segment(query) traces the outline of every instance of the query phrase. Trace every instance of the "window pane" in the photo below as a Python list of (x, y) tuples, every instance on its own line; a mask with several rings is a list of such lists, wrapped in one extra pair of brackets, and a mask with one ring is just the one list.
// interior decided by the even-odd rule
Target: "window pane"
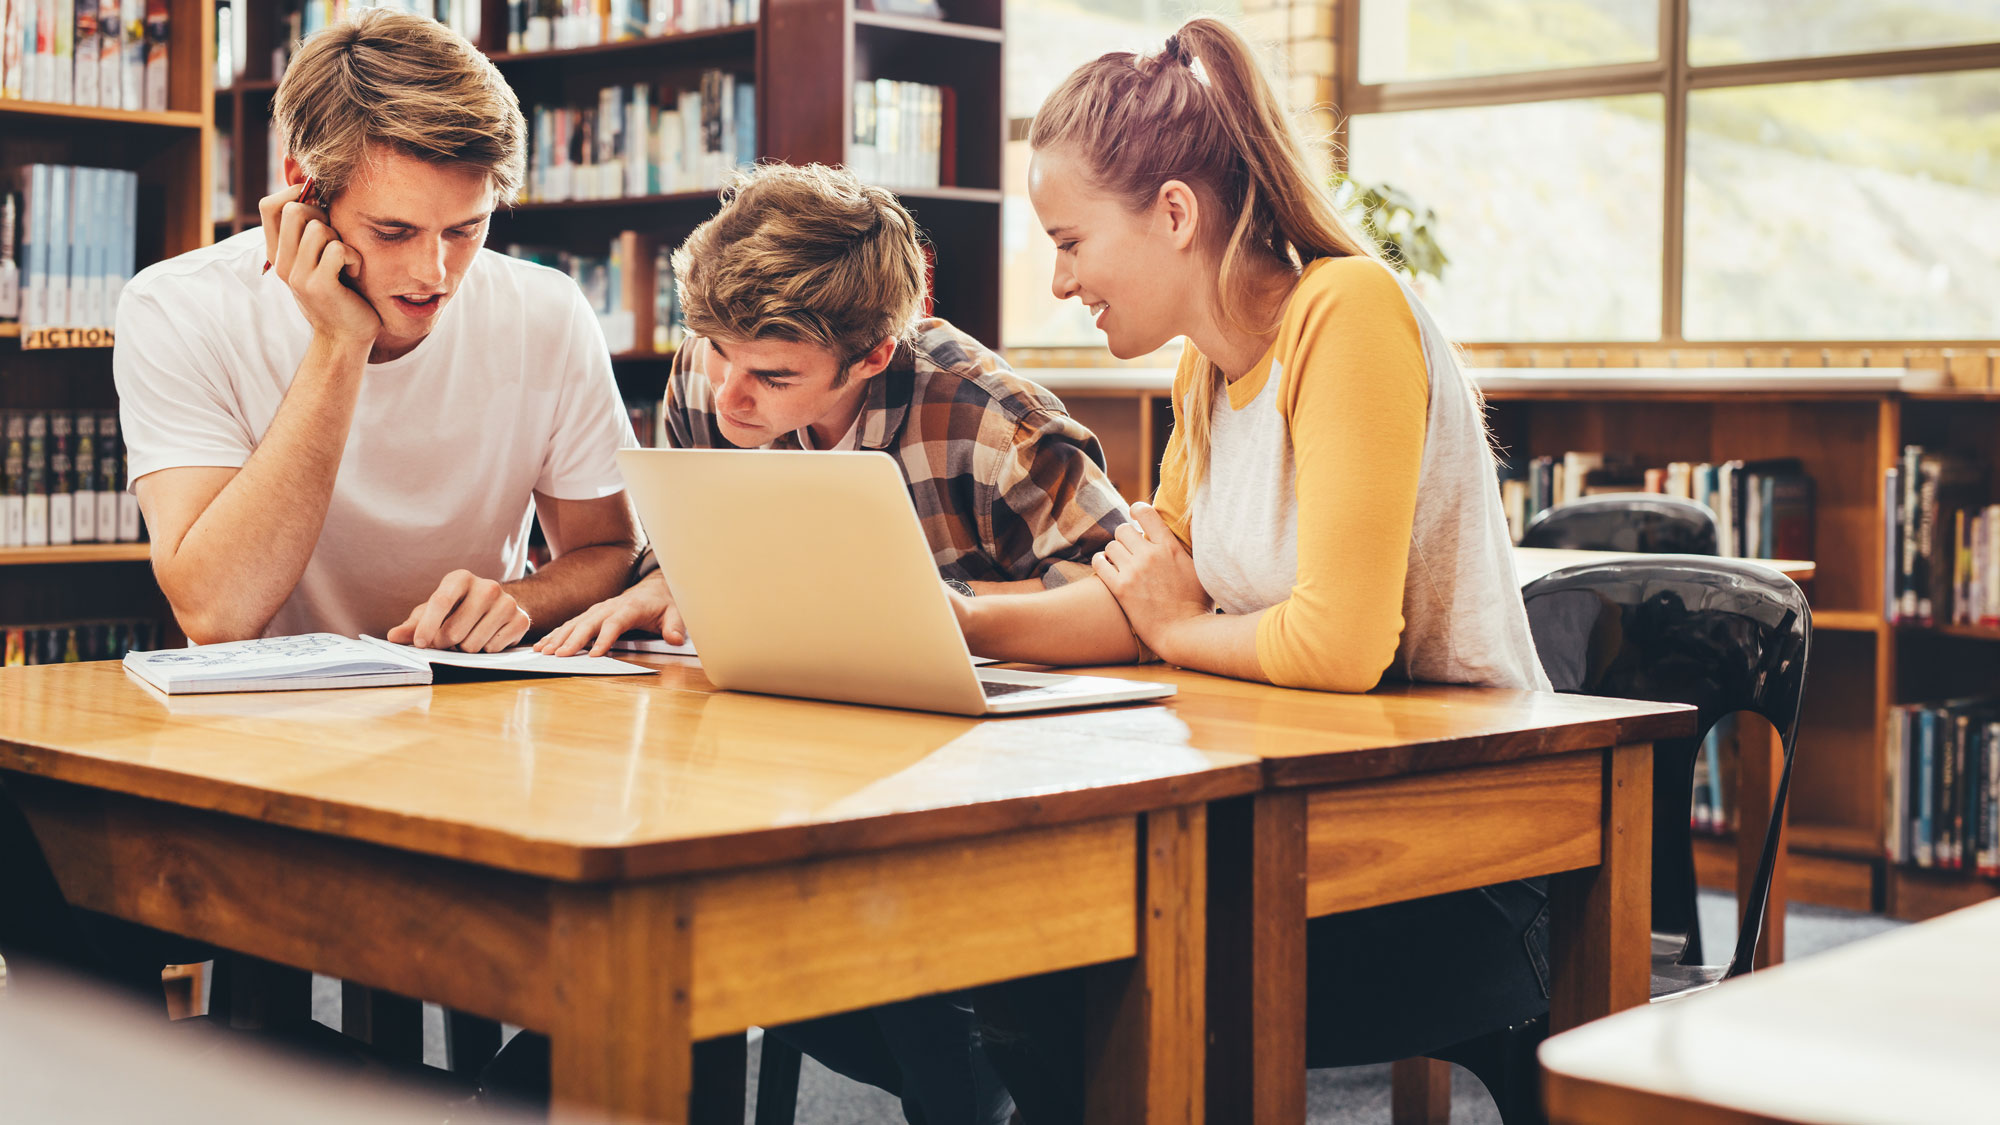
[(1663, 101), (1657, 94), (1624, 97), (1357, 116), (1349, 121), (1350, 167), (1357, 180), (1391, 183), (1435, 210), (1437, 239), (1449, 260), (1443, 280), (1425, 279), (1418, 287), (1453, 339), (1472, 341), (1617, 341), (1658, 339), (1660, 329), (1663, 168)]
[(1823, 0), (1812, 4), (1809, 16), (1801, 13), (1798, 0), (1692, 0), (1689, 19), (1689, 59), (1696, 66), (2000, 41), (2000, 4), (1987, 0)]
[(1102, 347), (1105, 338), (1079, 301), (1057, 301), (1051, 290), (1056, 253), (1053, 243), (1037, 221), (1026, 192), (1030, 150), (1026, 140), (1008, 143), (1004, 159), (1002, 230), (1002, 336), (1006, 347)]
[(1659, 13), (1655, 0), (1361, 0), (1360, 78), (1365, 83), (1436, 79), (1648, 61), (1658, 57)]
[(1156, 52), (1168, 36), (1190, 17), (1205, 15), (1226, 19), (1242, 29), (1235, 17), (1241, 12), (1240, 0), (1206, 3), (1188, 0), (1007, 0), (1006, 102), (1008, 118), (1031, 118), (1047, 94), (1078, 65), (1112, 51)]
[(1955, 339), (2000, 337), (2000, 158), (2000, 70), (1761, 86), (1693, 92), (1690, 98), (1684, 331), (1690, 339)]

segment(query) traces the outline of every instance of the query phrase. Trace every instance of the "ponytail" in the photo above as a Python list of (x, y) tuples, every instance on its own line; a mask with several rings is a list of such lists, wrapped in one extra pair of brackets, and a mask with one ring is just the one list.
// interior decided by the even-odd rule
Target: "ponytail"
[[(1257, 265), (1276, 264), (1295, 271), (1322, 257), (1380, 256), (1372, 241), (1359, 235), (1337, 212), (1324, 187), (1310, 174), (1301, 142), (1245, 41), (1224, 22), (1199, 17), (1183, 25), (1154, 56), (1114, 51), (1076, 69), (1045, 101), (1033, 121), (1029, 139), (1033, 150), (1060, 148), (1076, 154), (1099, 188), (1121, 197), (1134, 211), (1151, 207), (1160, 186), (1173, 179), (1186, 182), (1215, 214), (1236, 216), (1220, 251), (1217, 285), (1220, 316), (1240, 331), (1262, 333), (1276, 325), (1249, 321)], [(1210, 361), (1198, 373), (1181, 415), (1190, 492), (1205, 476), (1209, 450), (1209, 416), (1221, 374)]]

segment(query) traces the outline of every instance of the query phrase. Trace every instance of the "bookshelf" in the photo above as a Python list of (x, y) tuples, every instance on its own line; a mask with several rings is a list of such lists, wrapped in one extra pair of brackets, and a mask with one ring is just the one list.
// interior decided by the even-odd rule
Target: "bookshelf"
[[(139, 267), (208, 244), (214, 232), (209, 214), (209, 149), (214, 107), (209, 91), (214, 33), (211, 0), (168, 0), (167, 109), (153, 112), (0, 99), (0, 178), (18, 191), (20, 168), (36, 163), (115, 168), (138, 173), (135, 265)], [(92, 543), (61, 547), (0, 549), (0, 625), (38, 625), (116, 619), (154, 619), (167, 627), (164, 643), (178, 642), (168, 605), (151, 578), (146, 543)], [(92, 346), (25, 347), (19, 324), (0, 325), (0, 410), (77, 411), (116, 409), (110, 347), (101, 339)]]

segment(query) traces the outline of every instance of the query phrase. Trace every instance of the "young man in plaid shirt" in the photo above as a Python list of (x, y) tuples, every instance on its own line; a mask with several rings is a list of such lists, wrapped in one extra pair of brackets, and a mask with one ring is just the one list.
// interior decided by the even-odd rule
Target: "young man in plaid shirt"
[[(676, 357), (663, 406), (667, 443), (675, 448), (880, 449), (897, 459), (941, 575), (982, 594), (1053, 587), (1092, 574), (1090, 560), (1130, 517), (1105, 472), (1100, 444), (1050, 393), (1011, 372), (998, 356), (942, 319), (918, 319), (926, 280), (915, 224), (893, 195), (834, 168), (764, 165), (746, 174), (726, 195), (720, 213), (697, 229), (672, 259), (690, 335)], [(982, 1054), (967, 1008), (933, 996), (772, 1030), (833, 1069), (899, 1094), (909, 1121), (923, 1125), (1005, 1125), (1013, 1104)], [(648, 629), (680, 642), (683, 627), (649, 554), (637, 585), (550, 632), (538, 647), (551, 653), (604, 652), (627, 629)]]
[[(892, 195), (837, 169), (772, 164), (749, 171), (726, 195), (720, 213), (697, 229), (674, 255), (673, 264), (690, 335), (676, 356), (663, 405), (667, 442), (673, 448), (878, 449), (896, 457), (941, 575), (982, 594), (1053, 587), (1091, 574), (1090, 560), (1129, 516), (1105, 472), (1100, 444), (1052, 394), (1013, 373), (998, 356), (942, 319), (919, 319), (925, 270), (914, 221)], [(639, 583), (551, 631), (537, 647), (546, 652), (603, 654), (625, 630), (647, 629), (679, 642), (683, 626), (648, 553)]]

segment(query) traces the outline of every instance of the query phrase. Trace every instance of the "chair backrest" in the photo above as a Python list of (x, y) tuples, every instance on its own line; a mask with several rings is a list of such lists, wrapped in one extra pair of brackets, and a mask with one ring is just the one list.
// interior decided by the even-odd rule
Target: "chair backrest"
[(1524, 533), (1522, 547), (1707, 555), (1717, 554), (1717, 533), (1714, 517), (1707, 507), (1689, 500), (1653, 493), (1620, 493), (1587, 497), (1543, 511), (1534, 519)]
[(1783, 738), (1783, 768), (1752, 894), (1743, 918), (1728, 976), (1750, 970), (1761, 929), (1793, 761), (1811, 634), (1811, 614), (1799, 586), (1777, 571), (1740, 560), (1689, 556), (1662, 556), (1577, 566), (1554, 572), (1526, 586), (1524, 597), (1537, 649), (1557, 691), (1688, 704), (1699, 710), (1697, 735), (1654, 746), (1653, 931), (1683, 940), (1697, 929), (1690, 820), (1694, 763), (1703, 736), (1725, 715), (1746, 711), (1766, 718)]

